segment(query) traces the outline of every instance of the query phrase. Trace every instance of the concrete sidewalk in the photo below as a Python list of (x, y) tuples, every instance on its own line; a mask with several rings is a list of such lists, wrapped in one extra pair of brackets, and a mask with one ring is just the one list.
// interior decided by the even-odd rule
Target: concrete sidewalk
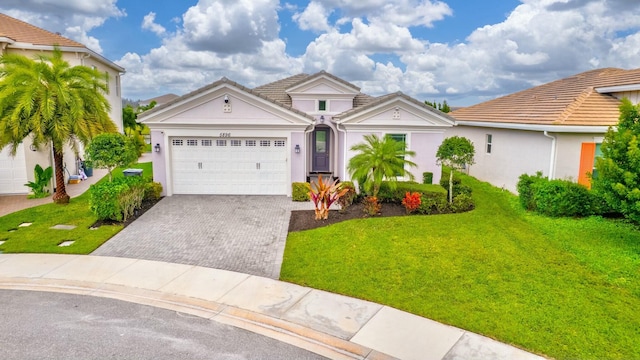
[(241, 328), (282, 341), (333, 359), (544, 359), (538, 356), (476, 334), (442, 324), (385, 306), (271, 279), (234, 272), (194, 266), (125, 258), (72, 255), (18, 254), (0, 254), (0, 289), (48, 291), (113, 298), (187, 313)]

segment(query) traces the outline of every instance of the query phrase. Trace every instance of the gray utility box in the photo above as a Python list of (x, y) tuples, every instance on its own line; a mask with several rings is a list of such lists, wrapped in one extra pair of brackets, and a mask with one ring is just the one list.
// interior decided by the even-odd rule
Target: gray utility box
[(143, 170), (144, 169), (126, 169), (124, 170), (123, 171), (123, 175), (126, 176), (142, 176)]

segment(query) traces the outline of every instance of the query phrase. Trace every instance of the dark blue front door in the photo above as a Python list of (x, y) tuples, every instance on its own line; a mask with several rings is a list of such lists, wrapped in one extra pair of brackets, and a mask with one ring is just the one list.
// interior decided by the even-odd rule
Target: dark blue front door
[(329, 135), (330, 133), (328, 128), (316, 128), (313, 133), (313, 148), (312, 171), (317, 172), (329, 172), (330, 167), (329, 164), (330, 154), (329, 150), (330, 148)]

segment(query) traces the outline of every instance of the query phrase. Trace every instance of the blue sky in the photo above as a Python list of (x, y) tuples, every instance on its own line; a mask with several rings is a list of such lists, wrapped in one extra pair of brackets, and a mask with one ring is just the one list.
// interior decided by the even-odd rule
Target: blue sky
[(184, 94), (225, 76), (244, 85), (252, 87), (302, 72), (309, 73), (326, 70), (361, 87), (363, 92), (374, 96), (401, 90), (419, 100), (446, 101), (455, 106), (469, 105), (587, 70), (604, 67), (640, 68), (640, 2), (631, 0), (488, 0), (481, 1), (455, 0), (310, 0), (191, 0), (187, 1), (163, 0), (1, 0), (0, 11), (81, 42), (127, 69), (123, 79), (123, 96), (134, 99), (144, 99), (167, 93)]

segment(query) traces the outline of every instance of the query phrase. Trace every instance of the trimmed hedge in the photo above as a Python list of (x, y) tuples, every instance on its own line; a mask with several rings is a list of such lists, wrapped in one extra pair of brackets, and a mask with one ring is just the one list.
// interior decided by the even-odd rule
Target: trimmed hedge
[(103, 182), (96, 184), (90, 186), (90, 208), (100, 220), (107, 220), (124, 221), (130, 216), (134, 214), (135, 209), (139, 209), (145, 196), (147, 180), (141, 177), (123, 177), (121, 178), (116, 178), (111, 182)]
[(309, 193), (310, 191), (310, 183), (306, 182), (293, 182), (292, 185), (292, 201), (296, 201), (301, 202), (310, 201)]
[(433, 173), (431, 172), (424, 172), (423, 175), (423, 184), (433, 184)]
[(556, 217), (581, 217), (609, 213), (609, 209), (605, 206), (600, 196), (583, 185), (567, 180), (549, 180), (543, 177), (539, 171), (536, 175), (523, 174), (519, 178), (517, 188), (521, 205), (527, 210), (533, 211), (547, 216)]
[(389, 182), (383, 182), (377, 197), (381, 202), (401, 204), (407, 192), (417, 192), (421, 194), (421, 203), (415, 213), (424, 215), (433, 214), (450, 213), (451, 209), (447, 201), (447, 191), (439, 185), (431, 184), (420, 184), (416, 182), (396, 182), (396, 187), (392, 190), (389, 186)]

